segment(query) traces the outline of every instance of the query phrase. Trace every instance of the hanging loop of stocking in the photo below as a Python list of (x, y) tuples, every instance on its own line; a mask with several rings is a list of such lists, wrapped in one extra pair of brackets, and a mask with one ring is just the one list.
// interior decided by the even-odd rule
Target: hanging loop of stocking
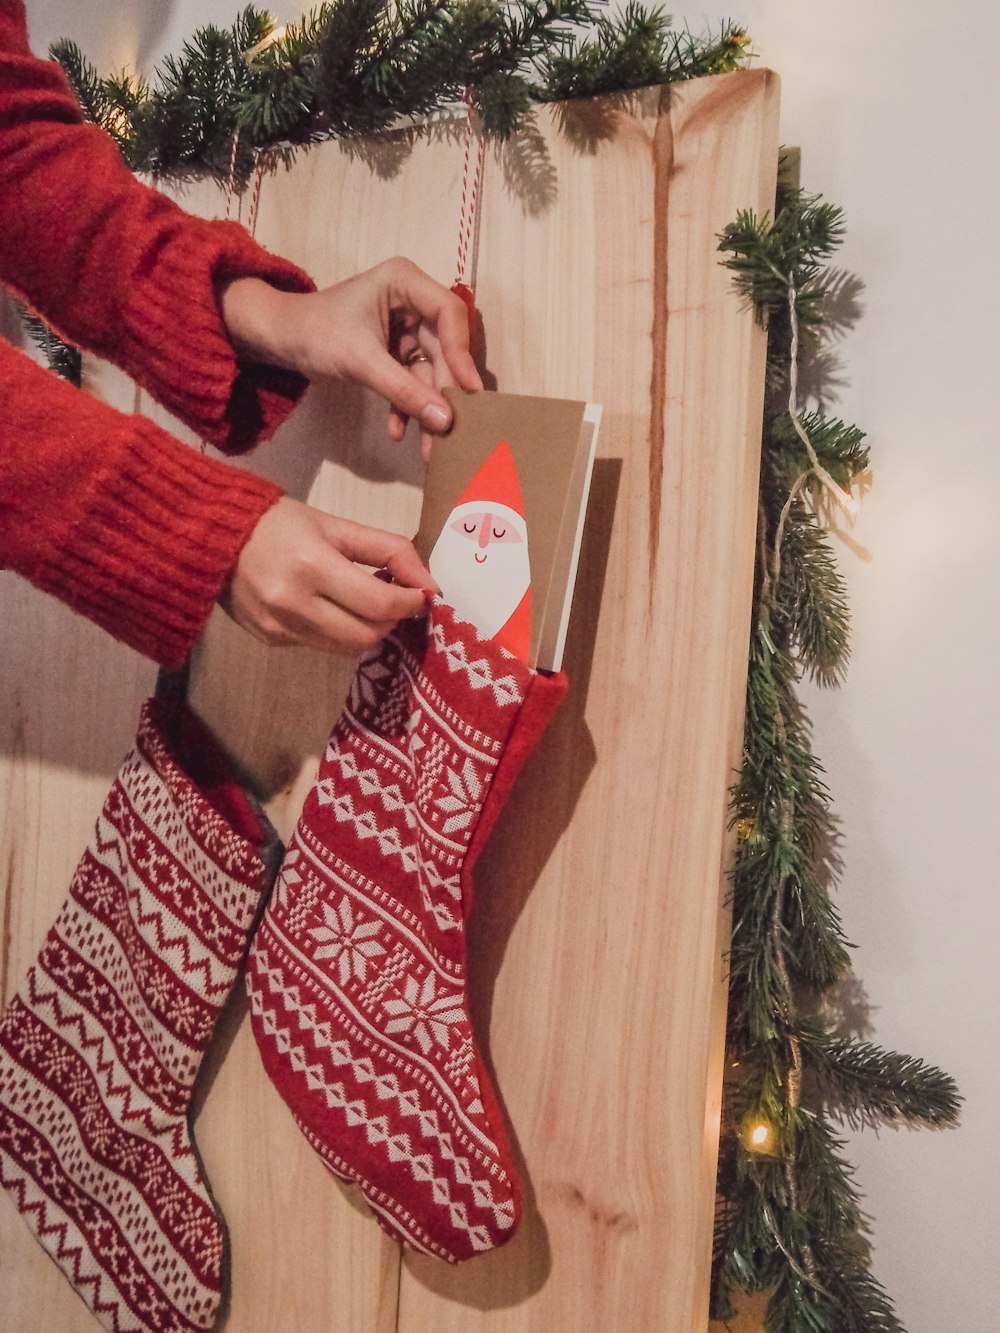
[(475, 337), (477, 318), (475, 299), (475, 280), (478, 246), (479, 200), (484, 166), (485, 146), (483, 137), (476, 129), (472, 86), (466, 88), (463, 98), (466, 115), (466, 126), (456, 264), (456, 276), (451, 290), (465, 302), (468, 312), (470, 344)]

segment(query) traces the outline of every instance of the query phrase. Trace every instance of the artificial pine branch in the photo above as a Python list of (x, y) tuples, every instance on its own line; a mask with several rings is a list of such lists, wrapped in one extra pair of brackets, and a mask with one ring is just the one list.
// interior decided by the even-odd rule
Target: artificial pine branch
[[(330, 18), (331, 4), (323, 4), (301, 17), (300, 22), (287, 25), (281, 41), (271, 43), (253, 54), (256, 43), (244, 48), (244, 59), (252, 69), (249, 83), (236, 96), (237, 120), (247, 162), (252, 166), (253, 148), (284, 141), (297, 144), (310, 142), (320, 136), (315, 102), (318, 65), (316, 53), (320, 38)], [(236, 174), (242, 180), (246, 171), (242, 160)], [(271, 16), (262, 14), (261, 19), (268, 22)], [(269, 28), (258, 43), (271, 33)]]
[(229, 31), (209, 25), (198, 30), (177, 55), (165, 58), (149, 85), (121, 76), (102, 80), (73, 43), (60, 43), (52, 52), (63, 64), (89, 117), (110, 130), (132, 169), (162, 175), (201, 170), (245, 182), (261, 150), (368, 132), (454, 107), (469, 86), (486, 132), (502, 138), (528, 123), (533, 102), (679, 80), (739, 68), (750, 58), (745, 32), (731, 24), (701, 37), (671, 31), (664, 12), (632, 2), (622, 15), (604, 14), (589, 0), (333, 0), (323, 3), (271, 42), (273, 19), (267, 11), (247, 5)]
[(658, 82), (669, 38), (669, 17), (661, 10), (648, 8), (631, 0), (619, 16), (598, 15), (590, 33), (581, 39), (568, 43), (566, 49), (549, 56), (542, 68), (542, 75), (548, 96), (555, 100), (651, 85)]
[(749, 35), (743, 27), (728, 21), (722, 21), (718, 37), (712, 37), (711, 32), (699, 37), (687, 30), (671, 33), (663, 67), (663, 82), (673, 82), (732, 72), (744, 67), (753, 54)]
[(483, 131), (505, 141), (519, 128), (524, 128), (532, 106), (531, 84), (520, 74), (503, 71), (497, 71), (486, 76), (477, 87), (474, 102), (481, 120)]
[(366, 107), (365, 90), (365, 66), (378, 46), (378, 21), (383, 8), (382, 0), (341, 0), (337, 4), (329, 6), (326, 21), (319, 33), (316, 49), (316, 107), (322, 123), (335, 133), (349, 133), (358, 127), (359, 120), (373, 126), (379, 124), (385, 106), (381, 99)]
[(934, 1127), (955, 1123), (961, 1103), (953, 1081), (940, 1070), (914, 1057), (890, 1051), (868, 1042), (834, 1037), (824, 1031), (805, 1029), (802, 1039), (808, 1048), (817, 1090), (825, 1103), (836, 1108), (842, 1117), (854, 1127), (922, 1123)]
[(78, 388), (82, 382), (82, 357), (79, 349), (59, 338), (42, 318), (23, 307), (20, 312), (23, 326), (31, 340), (45, 357), (48, 367), (61, 377)]
[(802, 669), (818, 684), (833, 685), (843, 680), (849, 656), (849, 613), (845, 584), (832, 551), (828, 534), (818, 526), (809, 510), (801, 503), (793, 505), (785, 529), (779, 596), (791, 609), (791, 647)]
[(157, 72), (157, 84), (143, 109), (141, 143), (145, 149), (143, 166), (157, 174), (205, 168), (221, 176), (229, 172), (232, 140), (238, 126), (239, 94), (250, 86), (253, 77), (244, 53), (265, 36), (271, 16), (247, 8), (229, 31), (210, 25), (198, 30), (182, 49), (180, 58), (167, 57)]
[(671, 31), (669, 17), (659, 6), (649, 7), (632, 0), (616, 15), (597, 15), (590, 30), (570, 37), (564, 48), (549, 55), (539, 65), (545, 100), (559, 100), (675, 82), (741, 68), (750, 57), (749, 40), (744, 29), (724, 22), (717, 37), (709, 33), (702, 37)]
[(49, 52), (50, 58), (60, 63), (72, 88), (75, 93), (88, 120), (103, 127), (107, 106), (107, 100), (104, 89), (104, 82), (96, 69), (86, 57), (76, 43), (68, 39), (62, 39), (50, 45)]
[(848, 970), (850, 948), (832, 899), (834, 823), (823, 773), (813, 754), (797, 688), (804, 673), (831, 685), (842, 677), (850, 648), (847, 597), (820, 515), (843, 502), (868, 466), (868, 452), (858, 428), (802, 408), (797, 399), (798, 356), (820, 345), (825, 327), (825, 301), (834, 280), (824, 266), (844, 235), (841, 211), (799, 191), (783, 190), (773, 220), (742, 213), (719, 239), (739, 290), (767, 328), (769, 394), (765, 408), (753, 633), (748, 676), (744, 761), (732, 794), (732, 818), (739, 835), (733, 875), (730, 1009), (712, 1305), (718, 1318), (732, 1314), (732, 1293), (768, 1291), (767, 1333), (903, 1333), (888, 1296), (870, 1272), (866, 1220), (833, 1118), (852, 1125), (954, 1123), (961, 1100), (950, 1076), (916, 1059), (836, 1035), (817, 1016), (822, 994)]
[[(881, 1286), (872, 1276), (867, 1266), (866, 1252), (862, 1250), (865, 1262), (859, 1262), (856, 1244), (822, 1243), (818, 1250), (823, 1278), (835, 1313), (835, 1322), (831, 1325), (832, 1333), (906, 1333), (896, 1314), (891, 1301)], [(776, 1325), (776, 1333), (780, 1333), (781, 1325)]]

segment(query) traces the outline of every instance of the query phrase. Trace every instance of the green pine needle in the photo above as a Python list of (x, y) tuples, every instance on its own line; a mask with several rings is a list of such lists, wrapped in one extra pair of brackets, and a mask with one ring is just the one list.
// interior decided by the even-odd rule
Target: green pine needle
[(866, 1250), (849, 1242), (829, 1244), (821, 1242), (816, 1246), (821, 1265), (820, 1278), (830, 1295), (835, 1320), (833, 1327), (836, 1333), (906, 1333), (896, 1314), (891, 1299), (869, 1270)]
[(70, 84), (74, 91), (88, 120), (103, 127), (107, 108), (107, 100), (104, 90), (104, 83), (96, 69), (86, 58), (77, 44), (69, 39), (62, 39), (50, 45), (49, 52), (50, 58), (60, 63)]
[(790, 512), (782, 547), (781, 580), (778, 595), (789, 611), (789, 648), (804, 671), (821, 685), (838, 685), (845, 675), (849, 656), (850, 618), (845, 584), (831, 547), (828, 534), (817, 525), (813, 516), (800, 504), (795, 504)]
[(82, 359), (80, 350), (59, 338), (42, 318), (23, 307), (20, 312), (23, 326), (32, 342), (45, 357), (48, 367), (61, 377), (78, 388), (82, 382)]
[(907, 1124), (924, 1124), (938, 1127), (956, 1124), (961, 1104), (961, 1098), (953, 1079), (942, 1071), (914, 1057), (893, 1052), (867, 1042), (835, 1038), (822, 1031), (805, 1036), (812, 1070), (819, 1094), (827, 1105), (854, 1127)]

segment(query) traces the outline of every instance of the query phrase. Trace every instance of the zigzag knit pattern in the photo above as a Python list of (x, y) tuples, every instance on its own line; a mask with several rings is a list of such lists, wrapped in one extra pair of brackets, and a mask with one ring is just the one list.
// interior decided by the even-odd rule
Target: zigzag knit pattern
[[(0, 1179), (35, 1235), (106, 1329), (116, 1333), (172, 1333), (213, 1327), (223, 1287), (224, 1234), (192, 1144), (187, 1119), (191, 1088), (221, 1008), (236, 977), (265, 884), (265, 869), (256, 848), (262, 840), (260, 823), (239, 794), (220, 779), (219, 757), (206, 733), (184, 706), (151, 699), (143, 710), (136, 748), (127, 756), (105, 803), (67, 898), (36, 962), (0, 1022)], [(187, 772), (195, 761), (209, 779), (204, 790)]]
[(493, 815), (485, 813), (492, 798), (502, 801), (513, 737), (529, 712), (549, 714), (563, 694), (563, 681), (542, 678), (437, 604), (427, 622), (407, 622), (360, 666), (250, 951), (247, 976), (253, 1027), (267, 1070), (313, 1146), (333, 1173), (360, 1186), (378, 1220), (395, 1240), (454, 1262), (484, 1252), (510, 1238), (518, 1219), (521, 1198), (500, 1111), (472, 1033), (467, 1004), (465, 927), (471, 902), (471, 867)]

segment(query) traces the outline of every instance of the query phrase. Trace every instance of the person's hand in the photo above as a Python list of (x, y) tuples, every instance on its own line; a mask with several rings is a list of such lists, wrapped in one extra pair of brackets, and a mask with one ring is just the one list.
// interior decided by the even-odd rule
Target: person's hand
[(467, 308), (461, 300), (407, 259), (395, 258), (324, 290), (307, 294), (283, 292), (254, 277), (232, 280), (220, 293), (221, 312), (234, 345), (243, 356), (296, 370), (311, 378), (329, 376), (356, 381), (374, 390), (390, 401), (389, 435), (400, 441), (410, 417), (418, 419), (425, 433), (424, 450), (426, 457), (430, 434), (448, 430), (452, 411), (438, 390), (452, 383), (473, 391), (483, 386), (469, 351)]
[[(374, 646), (401, 620), (421, 613), (426, 607), (425, 591), (438, 592), (436, 584), (420, 561), (411, 543), (403, 537), (332, 516), (284, 496), (262, 515), (242, 551), (219, 602), (235, 622), (260, 641), (273, 646), (306, 645), (334, 653), (355, 654)], [(386, 570), (394, 582), (375, 577), (372, 568)]]

